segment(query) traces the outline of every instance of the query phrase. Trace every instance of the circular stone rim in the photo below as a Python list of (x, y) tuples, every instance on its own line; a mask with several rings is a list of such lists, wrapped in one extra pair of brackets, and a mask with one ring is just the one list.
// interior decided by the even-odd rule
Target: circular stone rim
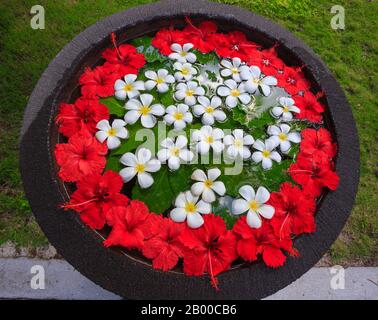
[[(234, 6), (213, 3), (205, 1), (169, 0), (130, 9), (110, 16), (92, 25), (67, 44), (49, 65), (38, 82), (29, 100), (24, 116), (20, 145), (20, 166), (25, 191), (36, 219), (49, 240), (66, 260), (85, 276), (104, 288), (126, 298), (137, 299), (261, 299), (287, 286), (308, 271), (323, 255), (339, 235), (351, 211), (357, 190), (359, 178), (359, 145), (356, 127), (350, 107), (343, 92), (338, 83), (325, 65), (311, 49), (285, 29), (260, 16)], [(338, 145), (338, 153), (336, 161), (336, 170), (340, 178), (340, 184), (338, 190), (328, 192), (319, 204), (316, 216), (317, 231), (313, 234), (301, 235), (295, 242), (295, 247), (300, 251), (300, 258), (289, 257), (283, 267), (276, 269), (267, 268), (261, 263), (255, 263), (223, 273), (218, 276), (220, 291), (216, 292), (211, 286), (207, 276), (191, 277), (175, 272), (163, 272), (155, 269), (115, 250), (108, 249), (103, 246), (101, 236), (84, 225), (76, 213), (64, 211), (58, 207), (66, 198), (61, 189), (54, 170), (49, 138), (53, 121), (51, 110), (59, 94), (59, 88), (67, 79), (71, 79), (73, 66), (100, 43), (107, 41), (109, 34), (159, 19), (168, 19), (184, 16), (194, 16), (227, 20), (232, 24), (242, 26), (250, 31), (257, 30), (269, 39), (279, 42), (283, 48), (306, 63), (306, 67), (325, 94), (329, 110), (328, 111)]]

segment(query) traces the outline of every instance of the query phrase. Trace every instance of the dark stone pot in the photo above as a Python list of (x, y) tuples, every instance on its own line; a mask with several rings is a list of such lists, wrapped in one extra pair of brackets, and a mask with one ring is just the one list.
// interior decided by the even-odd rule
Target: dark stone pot
[[(169, 0), (135, 8), (113, 15), (98, 22), (81, 33), (62, 49), (43, 74), (31, 96), (25, 113), (21, 138), (20, 163), (25, 192), (38, 222), (50, 241), (64, 258), (84, 275), (102, 287), (126, 298), (137, 299), (260, 299), (276, 292), (300, 277), (320, 259), (337, 237), (349, 216), (356, 194), (359, 176), (359, 147), (357, 133), (351, 110), (339, 85), (322, 61), (304, 44), (287, 31), (275, 24), (257, 15), (235, 7), (202, 1)], [(220, 293), (211, 288), (209, 277), (188, 277), (179, 271), (163, 272), (152, 269), (150, 263), (134, 254), (115, 249), (107, 249), (102, 245), (103, 235), (84, 226), (76, 212), (68, 212), (58, 208), (61, 203), (67, 201), (70, 190), (59, 180), (53, 154), (54, 146), (60, 139), (53, 121), (60, 102), (75, 99), (77, 81), (85, 66), (97, 65), (102, 50), (110, 45), (109, 34), (115, 31), (120, 41), (125, 41), (154, 32), (172, 23), (177, 27), (184, 26), (184, 16), (190, 16), (193, 20), (210, 19), (216, 20), (223, 31), (238, 30), (245, 32), (250, 39), (268, 46), (280, 42), (279, 53), (288, 65), (306, 65), (305, 72), (315, 85), (325, 93), (326, 115), (327, 124), (338, 144), (338, 153), (336, 161), (336, 170), (340, 177), (340, 184), (338, 190), (326, 193), (319, 203), (316, 216), (317, 231), (313, 234), (300, 236), (295, 241), (295, 246), (301, 254), (299, 258), (288, 258), (284, 267), (277, 269), (267, 268), (262, 262), (238, 266), (219, 275)]]

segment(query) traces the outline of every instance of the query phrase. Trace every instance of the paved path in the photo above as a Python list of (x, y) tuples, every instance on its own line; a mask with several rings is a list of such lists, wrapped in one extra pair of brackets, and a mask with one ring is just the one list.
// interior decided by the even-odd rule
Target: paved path
[[(20, 258), (12, 259), (0, 258), (0, 298), (42, 299), (120, 299), (120, 297), (99, 287), (76, 271), (73, 267), (63, 260), (47, 260)], [(363, 268), (359, 267), (348, 268), (343, 271), (335, 268), (332, 275), (331, 268), (321, 268), (314, 268), (286, 288), (267, 298), (268, 299), (369, 299), (378, 300), (378, 268), (368, 267)], [(43, 266), (45, 273), (45, 289), (31, 289), (31, 283), (36, 283), (32, 279), (40, 270), (39, 266)], [(343, 281), (343, 272), (345, 276), (345, 285)], [(340, 289), (333, 289), (336, 285)], [(344, 289), (340, 288), (344, 285)]]

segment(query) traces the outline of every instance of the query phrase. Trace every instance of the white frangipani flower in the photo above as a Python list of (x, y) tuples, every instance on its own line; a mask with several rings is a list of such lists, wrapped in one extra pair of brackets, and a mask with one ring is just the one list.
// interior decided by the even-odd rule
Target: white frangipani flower
[(270, 136), (269, 140), (271, 140), (278, 146), (279, 144), (281, 152), (286, 153), (290, 150), (291, 146), (291, 142), (294, 143), (298, 143), (301, 141), (301, 137), (300, 133), (296, 132), (290, 132), (290, 126), (286, 124), (281, 124), (277, 126), (273, 125), (268, 127), (267, 132)]
[(256, 66), (251, 66), (250, 68), (245, 66), (241, 68), (241, 79), (246, 80), (245, 85), (246, 90), (250, 93), (255, 93), (257, 89), (260, 89), (264, 96), (268, 96), (271, 91), (271, 86), (277, 85), (277, 79), (272, 76), (268, 76), (264, 77), (262, 76), (260, 68)]
[(197, 73), (197, 69), (192, 66), (192, 64), (188, 63), (175, 62), (173, 65), (174, 69), (177, 70), (174, 75), (175, 79), (178, 81), (183, 80), (188, 81), (192, 79), (194, 75), (198, 74)]
[(127, 98), (126, 97), (130, 99), (137, 97), (139, 95), (140, 91), (145, 89), (144, 82), (142, 81), (136, 81), (137, 77), (137, 75), (133, 74), (129, 74), (124, 77), (124, 81), (120, 79), (116, 80), (116, 81), (114, 85), (115, 93), (115, 97), (120, 100), (124, 100)]
[(194, 47), (192, 43), (187, 43), (182, 46), (179, 44), (175, 43), (171, 45), (171, 50), (173, 51), (169, 56), (170, 59), (177, 60), (178, 62), (185, 63), (185, 62), (194, 63), (196, 60), (196, 55), (193, 53), (188, 51), (190, 50)]
[(192, 141), (197, 142), (196, 147), (197, 152), (203, 155), (209, 153), (211, 147), (215, 153), (217, 154), (221, 153), (224, 148), (224, 144), (222, 143), (222, 139), (224, 135), (223, 129), (215, 128), (210, 127), (212, 126), (205, 125), (198, 130), (194, 130), (192, 134)]
[(240, 58), (236, 57), (231, 60), (227, 59), (222, 59), (220, 63), (223, 68), (220, 72), (221, 76), (225, 77), (229, 77), (232, 76), (232, 79), (236, 81), (237, 82), (241, 82), (240, 71), (241, 71), (242, 63)]
[(189, 111), (189, 107), (185, 104), (179, 104), (176, 106), (172, 105), (166, 108), (166, 115), (164, 116), (164, 120), (170, 125), (174, 124), (174, 129), (177, 130), (181, 130), (185, 128), (187, 123), (191, 123), (193, 120), (193, 116), (191, 112)]
[(149, 94), (143, 94), (139, 96), (139, 100), (137, 99), (131, 99), (126, 103), (125, 108), (129, 111), (125, 114), (124, 119), (127, 123), (132, 124), (136, 123), (139, 118), (141, 118), (141, 124), (146, 128), (150, 128), (154, 127), (157, 121), (156, 116), (162, 116), (165, 112), (163, 105), (157, 104), (151, 105), (153, 100), (153, 96)]
[(202, 116), (201, 122), (205, 125), (213, 125), (215, 121), (223, 122), (226, 119), (226, 115), (224, 111), (222, 111), (220, 107), (223, 101), (217, 96), (213, 96), (210, 101), (206, 96), (201, 96), (197, 99), (200, 104), (193, 106), (193, 111), (194, 115), (198, 117)]
[(252, 160), (257, 163), (262, 162), (262, 165), (263, 169), (270, 169), (272, 166), (272, 160), (277, 161), (275, 162), (279, 163), (281, 162), (281, 158), (280, 154), (276, 151), (273, 150), (276, 146), (276, 144), (271, 140), (267, 139), (264, 144), (264, 142), (260, 140), (256, 140), (253, 145), (253, 146), (257, 151), (252, 154)]
[(221, 97), (226, 97), (226, 105), (230, 108), (234, 108), (237, 104), (239, 100), (242, 104), (248, 104), (251, 100), (251, 96), (247, 93), (243, 82), (238, 85), (233, 79), (229, 79), (224, 82), (224, 86), (219, 86), (217, 91), (218, 95), (223, 96)]
[(175, 98), (178, 100), (184, 100), (185, 104), (189, 105), (190, 106), (194, 105), (196, 102), (196, 96), (202, 96), (206, 93), (205, 92), (204, 88), (198, 85), (198, 83), (193, 81), (190, 81), (186, 83), (179, 83), (176, 87)]
[(125, 153), (120, 159), (121, 163), (127, 167), (122, 169), (119, 173), (125, 182), (129, 182), (136, 174), (137, 178), (139, 184), (141, 188), (148, 188), (153, 184), (154, 180), (150, 172), (157, 172), (161, 167), (160, 161), (152, 157), (151, 151), (145, 148), (140, 148), (135, 155), (132, 153)]
[(158, 92), (163, 93), (168, 91), (169, 89), (169, 84), (171, 84), (175, 82), (175, 78), (171, 75), (169, 75), (168, 70), (164, 69), (160, 69), (156, 72), (150, 70), (145, 72), (145, 76), (149, 79), (151, 79), (145, 82), (145, 86), (146, 90), (150, 90), (154, 88), (156, 86)]
[(211, 211), (211, 204), (206, 202), (202, 200), (198, 201), (199, 197), (194, 196), (189, 190), (185, 192), (181, 192), (177, 197), (175, 201), (175, 207), (170, 213), (170, 217), (173, 221), (178, 222), (182, 222), (187, 221), (187, 225), (191, 228), (198, 228), (202, 226), (204, 222), (204, 220), (200, 214), (209, 214)]
[(275, 117), (279, 118), (283, 121), (287, 122), (292, 120), (293, 118), (293, 112), (296, 113), (300, 113), (300, 109), (296, 106), (294, 105), (294, 101), (292, 98), (284, 97), (280, 97), (278, 101), (279, 101), (280, 106), (273, 107), (271, 112)]
[(263, 187), (259, 187), (256, 193), (254, 189), (249, 185), (245, 185), (240, 188), (239, 192), (243, 199), (237, 199), (233, 201), (232, 206), (232, 214), (237, 215), (247, 212), (247, 216), (246, 220), (248, 225), (252, 228), (260, 228), (262, 224), (262, 220), (260, 215), (266, 219), (270, 219), (273, 217), (275, 210), (273, 206), (266, 204), (270, 197), (270, 193), (267, 189)]
[(162, 149), (158, 151), (157, 156), (160, 162), (164, 163), (168, 160), (168, 166), (171, 170), (175, 170), (179, 169), (181, 163), (187, 163), (193, 160), (194, 155), (193, 152), (187, 149), (188, 139), (183, 135), (181, 135), (176, 138), (176, 141), (168, 137), (161, 142)]
[(112, 123), (112, 125), (109, 124), (109, 121), (104, 119), (97, 123), (96, 128), (100, 130), (95, 134), (97, 139), (102, 143), (107, 139), (107, 147), (110, 149), (114, 149), (120, 146), (121, 142), (120, 138), (121, 139), (126, 139), (128, 136), (128, 130), (125, 128), (126, 124), (123, 120), (119, 119), (115, 119)]
[(208, 170), (206, 175), (204, 171), (197, 169), (194, 171), (191, 177), (193, 180), (198, 181), (192, 185), (191, 190), (192, 194), (196, 196), (202, 196), (202, 200), (208, 203), (213, 203), (216, 199), (216, 194), (222, 196), (225, 194), (226, 190), (224, 183), (220, 181), (214, 181), (221, 175), (221, 171), (217, 168), (213, 168)]
[(251, 152), (248, 147), (254, 143), (254, 139), (250, 134), (244, 135), (243, 129), (234, 129), (230, 135), (226, 135), (223, 140), (224, 144), (226, 148), (226, 152), (230, 158), (235, 159), (238, 157), (245, 159), (249, 158), (251, 156)]

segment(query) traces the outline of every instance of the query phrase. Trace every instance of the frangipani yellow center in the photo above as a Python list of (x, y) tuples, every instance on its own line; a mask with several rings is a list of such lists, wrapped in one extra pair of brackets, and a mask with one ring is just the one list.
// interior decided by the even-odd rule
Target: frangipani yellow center
[(139, 111), (140, 111), (141, 115), (148, 115), (150, 112), (150, 107), (145, 105), (141, 107)]
[(183, 113), (179, 112), (175, 112), (173, 116), (174, 116), (175, 120), (182, 120), (184, 116)]
[(287, 113), (288, 111), (289, 113), (289, 107), (285, 105), (283, 107), (283, 112)]
[(205, 108), (205, 112), (208, 113), (213, 113), (214, 112), (214, 108), (210, 106), (209, 106)]
[(210, 144), (214, 142), (214, 138), (211, 136), (207, 136), (205, 139), (206, 142)]
[(174, 147), (170, 150), (170, 154), (173, 156), (177, 156), (175, 157), (179, 156), (179, 152), (180, 152), (179, 148), (175, 147)]
[(240, 91), (236, 89), (232, 89), (234, 90), (231, 90), (231, 96), (236, 97), (238, 97), (240, 95)]
[(158, 84), (162, 84), (166, 81), (162, 78), (158, 77), (156, 80), (156, 83)]
[(193, 96), (194, 95), (194, 91), (189, 89), (186, 91), (186, 95), (189, 96)]
[(189, 73), (189, 69), (185, 68), (183, 68), (181, 72), (183, 75), (188, 75)]
[(107, 133), (108, 133), (109, 136), (112, 137), (116, 136), (117, 132), (117, 130), (113, 128), (110, 128)]
[(145, 170), (145, 165), (141, 163), (138, 163), (135, 167), (136, 172), (139, 173), (143, 173)]
[(186, 202), (185, 207), (185, 211), (188, 213), (192, 213), (196, 212), (196, 208), (197, 209), (195, 204), (192, 202)]
[(236, 68), (232, 68), (231, 70), (233, 74), (238, 74), (239, 70)]
[(131, 84), (127, 84), (124, 86), (124, 90), (128, 92), (133, 90), (133, 85)]
[(268, 158), (270, 155), (270, 151), (268, 150), (263, 150), (262, 153), (263, 157)]
[(256, 211), (258, 209), (260, 205), (259, 204), (256, 200), (252, 200), (250, 201), (249, 201), (248, 205), (250, 210)]
[(204, 181), (204, 183), (205, 187), (210, 188), (212, 187), (213, 183), (213, 181), (208, 179)]
[(181, 51), (180, 54), (183, 58), (184, 57), (187, 55), (187, 52), (185, 51)]
[(287, 140), (287, 137), (285, 133), (280, 133), (278, 136), (281, 141), (283, 141)]
[(243, 141), (239, 139), (235, 139), (234, 144), (236, 148), (239, 148), (243, 147)]

